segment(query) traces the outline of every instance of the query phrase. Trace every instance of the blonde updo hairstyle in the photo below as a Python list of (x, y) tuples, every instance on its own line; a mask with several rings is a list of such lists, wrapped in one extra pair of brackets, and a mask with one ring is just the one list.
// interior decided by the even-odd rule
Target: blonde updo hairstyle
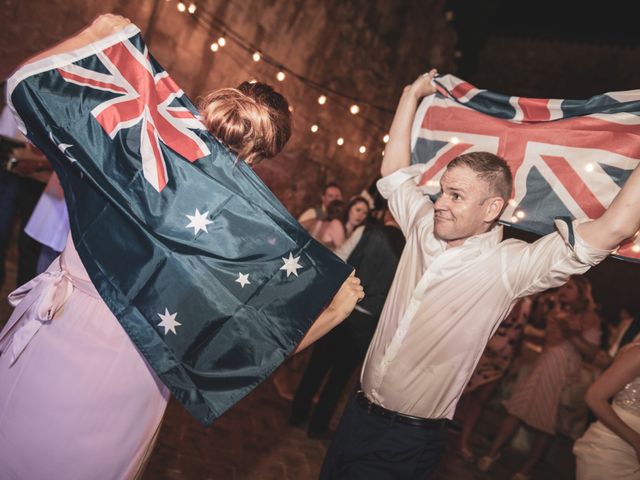
[(281, 151), (291, 136), (291, 116), (288, 103), (284, 97), (267, 84), (244, 82), (236, 88), (224, 88), (208, 94), (199, 105), (205, 126), (213, 135), (249, 165), (254, 165), (263, 160), (273, 157)]

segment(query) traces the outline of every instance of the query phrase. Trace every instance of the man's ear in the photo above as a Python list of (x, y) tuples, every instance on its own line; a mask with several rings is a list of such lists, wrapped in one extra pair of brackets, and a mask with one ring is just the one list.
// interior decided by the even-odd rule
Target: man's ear
[(502, 212), (504, 208), (505, 204), (505, 200), (501, 197), (492, 197), (487, 199), (485, 212), (484, 221), (488, 223), (492, 223), (498, 219)]

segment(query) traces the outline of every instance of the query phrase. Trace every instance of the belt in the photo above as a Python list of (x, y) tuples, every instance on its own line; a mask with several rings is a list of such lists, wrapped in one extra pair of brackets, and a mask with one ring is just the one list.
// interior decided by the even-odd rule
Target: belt
[(356, 401), (357, 405), (366, 411), (370, 415), (377, 416), (391, 421), (429, 430), (442, 430), (446, 428), (448, 421), (447, 419), (429, 419), (407, 415), (387, 409), (370, 401), (360, 389), (356, 394)]

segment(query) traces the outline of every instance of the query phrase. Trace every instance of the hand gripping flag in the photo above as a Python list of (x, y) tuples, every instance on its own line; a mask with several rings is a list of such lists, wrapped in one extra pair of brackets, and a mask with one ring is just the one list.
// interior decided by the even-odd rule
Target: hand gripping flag
[[(424, 99), (417, 112), (412, 131), (412, 162), (428, 164), (420, 183), (428, 193), (436, 193), (439, 189), (439, 180), (447, 164), (457, 155), (475, 151), (487, 151), (503, 157), (510, 166), (514, 177), (514, 193), (501, 219), (502, 223), (539, 234), (552, 232), (554, 217), (597, 218), (604, 212), (640, 160), (640, 90), (602, 94), (586, 100), (566, 100), (511, 97), (479, 89), (449, 74), (435, 78), (438, 93)], [(616, 253), (620, 258), (640, 261), (640, 242), (636, 239), (625, 242)]]
[(245, 163), (237, 159), (205, 130), (193, 105), (148, 52), (135, 25), (116, 34), (81, 49), (28, 64), (16, 71), (8, 82), (9, 103), (21, 119), (24, 132), (52, 161), (64, 187), (74, 244), (95, 287), (155, 372), (190, 413), (208, 425), (269, 375), (295, 347), (352, 270), (311, 237), (299, 225)]

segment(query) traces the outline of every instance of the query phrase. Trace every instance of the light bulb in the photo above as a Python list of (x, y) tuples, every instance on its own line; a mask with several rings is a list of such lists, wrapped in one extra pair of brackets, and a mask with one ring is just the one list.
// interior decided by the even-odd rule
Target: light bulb
[(219, 47), (224, 47), (226, 44), (226, 40), (224, 36), (222, 36), (218, 39), (217, 43), (221, 46)]
[(284, 72), (280, 71), (279, 71), (276, 76), (277, 80), (280, 81), (284, 81), (284, 80), (286, 77)]
[(260, 53), (259, 52), (255, 52), (252, 57), (254, 61), (255, 62), (256, 62), (260, 61), (261, 57)]
[(355, 114), (359, 113), (360, 109), (358, 105), (354, 104), (350, 106), (350, 112), (355, 115)]
[(187, 11), (186, 10), (186, 7), (184, 3), (183, 2), (179, 2), (178, 1), (177, 6), (178, 11), (183, 12)]
[(364, 145), (359, 147), (359, 151), (362, 155), (363, 154), (366, 152), (366, 148)]
[(338, 144), (336, 145), (342, 146), (344, 144), (344, 140), (341, 136), (340, 138), (338, 138), (336, 143)]
[(328, 98), (324, 95), (320, 95), (318, 98), (318, 102), (320, 105), (324, 105), (326, 103), (327, 99)]
[(188, 6), (188, 11), (190, 14), (194, 14), (196, 10), (197, 7), (196, 6), (194, 3), (190, 3), (189, 8)]
[(315, 124), (311, 126), (311, 132), (315, 133), (317, 132), (319, 128), (318, 125)]
[(388, 134), (385, 134), (383, 138), (383, 142), (385, 143), (389, 143), (388, 142), (390, 138)]
[(215, 52), (219, 50), (219, 44), (217, 42), (213, 42), (210, 46), (211, 51)]

